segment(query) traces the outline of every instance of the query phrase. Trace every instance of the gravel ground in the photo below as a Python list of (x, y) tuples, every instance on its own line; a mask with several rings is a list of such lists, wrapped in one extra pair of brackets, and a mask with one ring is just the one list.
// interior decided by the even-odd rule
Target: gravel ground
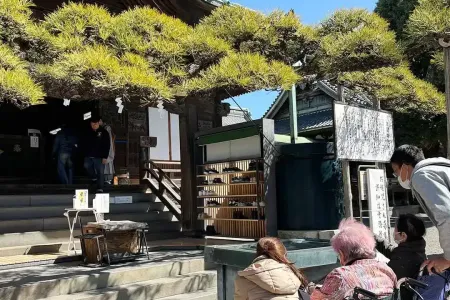
[(426, 243), (427, 241), (427, 246), (426, 251), (427, 255), (440, 254), (444, 253), (443, 252), (442, 248), (440, 247), (439, 240), (438, 231), (436, 227), (432, 226), (427, 228), (427, 233), (425, 237)]

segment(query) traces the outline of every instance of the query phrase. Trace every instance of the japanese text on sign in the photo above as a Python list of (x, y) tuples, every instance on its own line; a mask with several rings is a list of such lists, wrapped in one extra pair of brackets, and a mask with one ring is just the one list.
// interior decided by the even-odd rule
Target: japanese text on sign
[(373, 232), (377, 235), (387, 240), (389, 239), (389, 225), (388, 206), (388, 202), (386, 188), (386, 179), (384, 170), (376, 169), (368, 169), (367, 172), (368, 196), (369, 204), (369, 208), (370, 226)]
[(388, 162), (394, 150), (393, 119), (391, 113), (346, 105), (339, 103), (334, 103), (335, 138), (337, 157), (343, 159), (357, 161)]

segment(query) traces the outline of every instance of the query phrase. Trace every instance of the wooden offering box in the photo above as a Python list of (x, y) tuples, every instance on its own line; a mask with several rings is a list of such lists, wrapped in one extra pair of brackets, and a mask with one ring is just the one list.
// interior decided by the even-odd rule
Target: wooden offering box
[[(137, 253), (139, 249), (139, 240), (137, 230), (121, 230), (119, 231), (107, 231), (106, 233), (107, 239), (106, 239), (109, 255), (112, 257), (132, 255)], [(87, 263), (101, 263), (98, 258), (99, 253), (96, 239), (84, 239), (85, 246), (84, 255)], [(105, 232), (103, 228), (98, 224), (92, 223), (83, 227), (83, 234), (104, 234)], [(105, 239), (99, 239), (102, 256), (106, 256)]]

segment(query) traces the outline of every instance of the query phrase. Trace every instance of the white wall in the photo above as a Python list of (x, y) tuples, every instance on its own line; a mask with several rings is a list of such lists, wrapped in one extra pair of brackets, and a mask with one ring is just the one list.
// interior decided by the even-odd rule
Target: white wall
[(179, 115), (175, 114), (170, 114), (171, 132), (171, 148), (172, 160), (175, 161), (179, 161), (181, 160), (180, 153), (180, 140), (179, 119)]
[(209, 144), (206, 146), (207, 156), (207, 161), (220, 161), (237, 159), (242, 158), (252, 158), (261, 156), (261, 143), (259, 135), (255, 135), (250, 137), (228, 141), (214, 144)]
[[(151, 107), (153, 108), (148, 108), (149, 120), (149, 136), (156, 137), (157, 139), (157, 146), (149, 149), (149, 158), (153, 160), (162, 160), (167, 161), (171, 160), (180, 161), (180, 145), (179, 122), (179, 116), (175, 114), (170, 114), (165, 110), (161, 110)], [(170, 136), (170, 142), (168, 141)], [(170, 154), (172, 151), (172, 157)]]

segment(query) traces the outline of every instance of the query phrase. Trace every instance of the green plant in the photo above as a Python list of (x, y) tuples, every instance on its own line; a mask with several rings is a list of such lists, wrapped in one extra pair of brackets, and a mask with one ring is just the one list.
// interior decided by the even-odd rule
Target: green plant
[(41, 26), (53, 36), (53, 42), (60, 49), (64, 51), (78, 50), (82, 49), (85, 45), (91, 45), (103, 41), (108, 38), (108, 27), (112, 21), (112, 17), (105, 8), (95, 5), (90, 5), (70, 2), (64, 5), (59, 9), (47, 15)]
[(361, 9), (337, 11), (329, 18), (322, 22), (319, 28), (319, 33), (321, 37), (320, 46), (316, 60), (320, 74), (327, 74), (328, 76), (342, 72), (357, 71), (367, 71), (382, 67), (387, 67), (399, 65), (402, 60), (402, 53), (396, 42), (394, 33), (389, 31), (387, 22), (378, 16)]
[(382, 106), (387, 109), (403, 113), (412, 112), (434, 113), (439, 114), (445, 112), (445, 100), (444, 95), (437, 90), (433, 85), (422, 80), (416, 78), (406, 66), (394, 67), (390, 67), (377, 69), (366, 72), (354, 72), (344, 73), (338, 78), (341, 82), (348, 86), (360, 88), (365, 92), (371, 95), (382, 102)]
[(222, 6), (213, 11), (211, 15), (203, 19), (197, 28), (200, 32), (228, 41), (235, 50), (243, 52), (247, 52), (258, 53), (272, 59), (279, 60), (291, 65), (296, 62), (305, 58), (305, 55), (309, 54), (315, 50), (317, 43), (317, 35), (315, 29), (308, 26), (302, 25), (298, 17), (292, 12), (285, 13), (278, 11), (273, 12), (267, 16), (259, 12), (253, 11), (243, 7), (237, 6)]
[(223, 89), (227, 89), (232, 95), (236, 90), (242, 92), (246, 92), (259, 89), (262, 87), (275, 89), (281, 87), (286, 89), (290, 89), (292, 85), (299, 80), (299, 76), (289, 67), (280, 62), (274, 61), (269, 62), (266, 58), (258, 54), (242, 53), (244, 54), (232, 54), (222, 59), (219, 63), (200, 73), (200, 76), (187, 81), (184, 86), (184, 90), (188, 93), (206, 93)]
[(164, 78), (161, 78), (149, 68), (142, 65), (143, 61), (135, 56), (128, 54), (123, 62), (111, 50), (104, 46), (97, 45), (88, 47), (81, 51), (76, 51), (65, 54), (57, 61), (51, 65), (42, 65), (38, 66), (36, 74), (39, 79), (52, 94), (61, 98), (86, 99), (114, 99), (115, 97), (124, 95), (128, 98), (141, 98), (146, 102), (158, 99), (170, 100), (172, 96), (168, 87), (165, 83)]
[(0, 67), (0, 102), (7, 102), (12, 103), (20, 107), (25, 107), (36, 104), (41, 103), (41, 100), (44, 98), (45, 94), (41, 87), (35, 83), (26, 71), (22, 70), (7, 70)]

